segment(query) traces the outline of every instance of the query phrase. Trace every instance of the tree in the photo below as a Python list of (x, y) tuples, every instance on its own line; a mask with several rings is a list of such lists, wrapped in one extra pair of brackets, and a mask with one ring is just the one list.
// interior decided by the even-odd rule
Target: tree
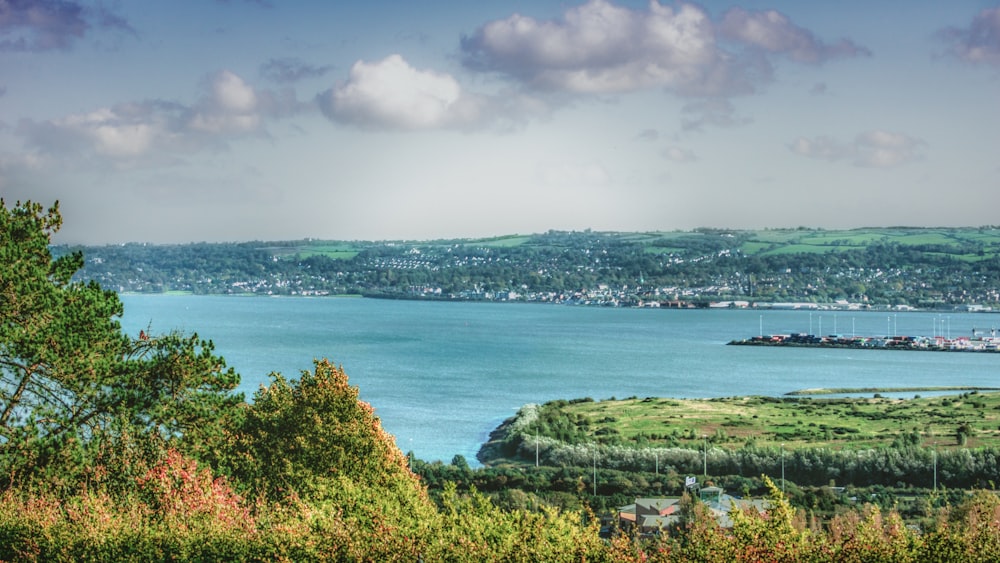
[(125, 423), (175, 440), (187, 433), (210, 436), (223, 414), (242, 400), (226, 394), (238, 384), (238, 375), (212, 354), (212, 344), (194, 337), (142, 335), (137, 339), (123, 333), (119, 321), (124, 309), (115, 292), (104, 290), (95, 282), (78, 282), (71, 279), (84, 263), (79, 251), (53, 259), (49, 249), (50, 239), (63, 223), (57, 203), (45, 211), (39, 203), (17, 203), (9, 209), (0, 199), (0, 469), (7, 480), (61, 465), (63, 472), (81, 464), (55, 464), (80, 447), (94, 443)]
[(265, 484), (272, 489), (267, 492), (280, 498), (290, 490), (307, 497), (324, 488), (324, 480), (344, 478), (366, 487), (381, 487), (404, 482), (404, 488), (419, 489), (416, 477), (410, 471), (407, 459), (396, 446), (393, 437), (384, 431), (371, 406), (358, 399), (358, 389), (350, 385), (343, 369), (324, 359), (316, 361), (314, 371), (303, 371), (298, 380), (288, 380), (278, 373), (271, 374), (272, 384), (257, 391), (240, 429), (240, 459), (245, 460), (244, 479)]
[(358, 388), (349, 385), (344, 370), (325, 360), (316, 360), (314, 371), (302, 371), (299, 379), (289, 381), (279, 374), (272, 374), (272, 384), (258, 391), (239, 428), (236, 454), (229, 458), (235, 462), (234, 474), (263, 498), (280, 503), (293, 503), (302, 500), (338, 515), (337, 521), (317, 533), (336, 537), (342, 548), (337, 560), (414, 560), (426, 549), (428, 527), (437, 521), (436, 511), (419, 479), (410, 471), (407, 459), (396, 446), (393, 437), (384, 431), (371, 406), (358, 399)]

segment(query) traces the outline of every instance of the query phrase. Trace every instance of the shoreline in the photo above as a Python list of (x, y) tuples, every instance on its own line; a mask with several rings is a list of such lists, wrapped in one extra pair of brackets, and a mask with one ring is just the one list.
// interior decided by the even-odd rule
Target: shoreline
[(857, 309), (829, 303), (805, 303), (790, 308), (787, 303), (759, 301), (742, 306), (719, 306), (722, 302), (710, 300), (684, 302), (683, 306), (662, 305), (658, 302), (636, 301), (602, 301), (571, 298), (559, 299), (505, 299), (450, 295), (446, 296), (416, 295), (402, 293), (371, 291), (356, 293), (327, 293), (322, 291), (293, 293), (269, 293), (250, 291), (236, 293), (224, 292), (201, 293), (190, 290), (138, 291), (121, 290), (116, 292), (120, 295), (154, 296), (158, 295), (171, 296), (264, 297), (359, 298), (378, 300), (431, 302), (466, 302), (559, 305), (579, 307), (646, 309), (657, 309), (670, 311), (703, 310), (782, 311), (804, 311), (820, 313), (892, 313), (896, 314), (925, 313), (1000, 314), (1000, 308), (970, 309), (968, 304), (950, 304), (945, 306), (920, 308), (914, 307), (900, 309), (898, 305), (886, 304), (870, 305)]

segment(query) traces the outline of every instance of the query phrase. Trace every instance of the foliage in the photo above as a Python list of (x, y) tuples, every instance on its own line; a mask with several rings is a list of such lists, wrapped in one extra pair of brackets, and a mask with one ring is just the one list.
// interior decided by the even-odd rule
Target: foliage
[[(49, 236), (62, 225), (57, 205), (43, 212), (41, 205), (29, 203), (9, 209), (0, 204), (0, 444), (6, 461), (14, 458), (29, 459), (33, 465), (47, 466), (65, 444), (88, 436), (99, 424), (98, 416), (105, 414), (121, 401), (110, 384), (119, 376), (120, 359), (130, 345), (114, 318), (122, 313), (116, 294), (102, 290), (95, 284), (71, 283), (70, 278), (83, 262), (81, 254), (70, 254), (53, 261), (48, 249)], [(6, 475), (21, 470), (8, 464)]]
[(214, 478), (208, 470), (199, 468), (196, 461), (172, 449), (167, 451), (163, 460), (136, 480), (140, 496), (145, 500), (150, 509), (168, 525), (173, 528), (186, 529), (201, 519), (230, 528), (238, 528), (250, 534), (255, 526), (249, 510), (222, 477)]
[(217, 463), (228, 438), (225, 433), (233, 418), (239, 416), (239, 406), (244, 403), (242, 395), (230, 393), (239, 384), (240, 378), (232, 368), (227, 368), (224, 359), (214, 354), (214, 343), (201, 339), (197, 334), (185, 335), (171, 333), (160, 336), (147, 336), (134, 341), (121, 369), (121, 376), (115, 384), (122, 396), (120, 412), (129, 417), (128, 422), (138, 428), (151, 430), (168, 439), (173, 439), (183, 451), (192, 453), (202, 460)]
[[(233, 474), (253, 491), (271, 502), (299, 499), (335, 517), (336, 524), (324, 532), (337, 535), (345, 551), (338, 556), (353, 559), (376, 553), (387, 557), (405, 552), (415, 556), (424, 545), (415, 541), (419, 530), (435, 520), (434, 508), (416, 477), (409, 469), (407, 460), (395, 446), (393, 437), (385, 432), (370, 405), (359, 400), (357, 387), (350, 386), (344, 370), (324, 359), (316, 361), (313, 372), (304, 371), (298, 380), (289, 381), (279, 374), (272, 374), (272, 383), (257, 392), (236, 433)], [(385, 536), (387, 529), (398, 535)], [(367, 538), (379, 538), (371, 543)]]
[(19, 203), (9, 210), (0, 200), (0, 473), (6, 481), (37, 478), (60, 482), (68, 468), (85, 464), (93, 443), (124, 425), (141, 427), (175, 440), (186, 434), (192, 448), (210, 449), (221, 436), (220, 423), (241, 399), (227, 394), (238, 384), (238, 375), (212, 352), (212, 343), (192, 337), (143, 335), (136, 339), (123, 333), (118, 321), (123, 309), (116, 293), (102, 289), (96, 282), (72, 282), (72, 276), (83, 264), (82, 254), (72, 253), (53, 259), (49, 249), (50, 236), (60, 228), (62, 220), (57, 204), (46, 210), (36, 203)]
[(599, 561), (608, 557), (599, 536), (597, 522), (591, 517), (588, 525), (581, 525), (581, 514), (548, 509), (537, 512), (500, 510), (484, 496), (474, 491), (465, 496), (458, 495), (453, 485), (445, 489), (442, 512), (442, 525), (428, 548), (427, 559), (438, 561), (550, 561), (554, 562), (587, 561)]
[(365, 486), (384, 486), (400, 478), (416, 482), (408, 467), (407, 460), (395, 446), (393, 437), (384, 431), (371, 406), (358, 400), (358, 389), (349, 385), (347, 376), (343, 369), (324, 359), (316, 361), (314, 372), (303, 371), (299, 379), (290, 381), (276, 373), (271, 375), (273, 382), (256, 393), (239, 430), (241, 456), (249, 462), (242, 470), (243, 480), (260, 483), (263, 492), (272, 498), (279, 498), (290, 490), (309, 497), (320, 485), (317, 480), (341, 478), (357, 482)]

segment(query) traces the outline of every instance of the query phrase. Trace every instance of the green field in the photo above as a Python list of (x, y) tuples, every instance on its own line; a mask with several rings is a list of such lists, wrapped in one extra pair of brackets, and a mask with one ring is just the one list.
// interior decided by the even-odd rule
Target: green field
[(501, 237), (471, 241), (471, 244), (478, 246), (497, 248), (507, 248), (520, 246), (525, 243), (531, 240), (532, 236), (513, 235)]
[(876, 392), (865, 398), (798, 398), (746, 397), (694, 400), (659, 398), (593, 401), (558, 401), (544, 405), (548, 419), (571, 421), (582, 433), (575, 441), (590, 441), (639, 447), (670, 445), (697, 447), (706, 440), (717, 446), (738, 448), (750, 444), (762, 447), (783, 446), (792, 449), (805, 447), (862, 448), (888, 446), (901, 439), (911, 444), (945, 449), (959, 447), (1000, 447), (1000, 392), (968, 392), (921, 398), (917, 392), (909, 399), (883, 398)]
[(643, 249), (645, 253), (650, 254), (669, 254), (680, 253), (685, 251), (685, 249), (680, 247), (656, 246), (645, 246)]
[[(894, 227), (830, 230), (801, 228), (795, 229), (738, 230), (706, 229), (690, 231), (634, 232), (594, 233), (607, 239), (641, 246), (646, 253), (657, 254), (682, 253), (710, 241), (713, 245), (732, 243), (733, 247), (748, 255), (762, 255), (841, 252), (860, 250), (875, 244), (894, 244), (923, 247), (924, 252), (942, 254), (972, 262), (1000, 254), (1000, 229), (990, 227), (978, 228), (927, 228)], [(339, 260), (351, 260), (370, 243), (359, 242), (307, 240), (268, 244), (265, 249), (279, 256), (305, 258), (313, 256), (324, 256)], [(489, 238), (407, 242), (422, 247), (465, 245), (476, 247), (506, 249), (528, 246), (546, 245), (540, 239), (546, 235), (526, 235), (512, 234)]]
[(339, 260), (349, 260), (358, 255), (359, 251), (350, 247), (338, 246), (332, 246), (328, 247), (308, 247), (296, 253), (300, 259), (304, 259), (314, 256), (325, 256), (332, 259)]
[(343, 242), (323, 242), (297, 241), (285, 243), (270, 243), (260, 248), (284, 259), (295, 259), (300, 260), (315, 256), (324, 256), (337, 260), (350, 260), (359, 254), (360, 248), (353, 243)]
[[(746, 237), (740, 248), (745, 254), (774, 254), (807, 253), (858, 250), (877, 243), (894, 244), (905, 246), (928, 246), (939, 247), (939, 251), (966, 261), (975, 261), (991, 257), (1000, 251), (1000, 229), (992, 228), (973, 229), (969, 228), (914, 228), (897, 227), (893, 228), (868, 228), (845, 230), (820, 230), (804, 229), (764, 230), (745, 232)], [(969, 252), (970, 247), (977, 252)], [(977, 253), (981, 249), (983, 254)]]

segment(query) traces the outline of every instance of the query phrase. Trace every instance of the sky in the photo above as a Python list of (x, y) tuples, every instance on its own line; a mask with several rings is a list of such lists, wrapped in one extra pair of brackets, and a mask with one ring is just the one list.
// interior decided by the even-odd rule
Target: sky
[(1000, 224), (1000, 1), (912, 0), (644, 2), (627, 0), (466, 2), (371, 0), (365, 2), (200, 0), (0, 0), (0, 194), (8, 208), (17, 201), (58, 202), (65, 223), (53, 241), (72, 244), (165, 243), (299, 239), (376, 240), (472, 238), (562, 230), (669, 231), (713, 227), (744, 229), (810, 227), (833, 229), (872, 226), (978, 226)]

